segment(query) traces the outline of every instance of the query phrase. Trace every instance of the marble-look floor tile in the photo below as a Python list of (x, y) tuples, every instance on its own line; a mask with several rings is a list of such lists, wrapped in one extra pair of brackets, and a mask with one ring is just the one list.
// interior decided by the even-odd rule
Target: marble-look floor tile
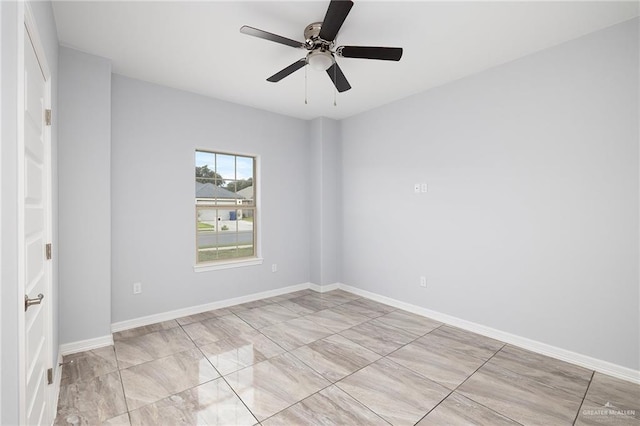
[(282, 348), (266, 337), (257, 331), (243, 334), (218, 341), (211, 344), (200, 347), (201, 350), (218, 371), (220, 374), (224, 375), (243, 368), (266, 360), (284, 352)]
[(113, 345), (105, 347), (65, 356), (63, 362), (61, 380), (61, 385), (67, 385), (79, 381), (87, 380), (118, 370), (118, 366)]
[(217, 318), (233, 314), (233, 312), (228, 308), (221, 308), (218, 309), (207, 311), (179, 318), (176, 321), (178, 324), (183, 326), (197, 322), (200, 322), (208, 319)]
[(126, 368), (156, 359), (194, 347), (194, 344), (181, 327), (175, 327), (166, 330), (162, 330), (140, 336), (117, 341), (115, 343), (116, 356), (118, 362), (119, 368)]
[(261, 307), (267, 305), (268, 303), (262, 300), (257, 300), (249, 302), (248, 302), (228, 307), (229, 310), (234, 313), (250, 309)]
[(305, 315), (314, 313), (316, 310), (306, 307), (295, 302), (295, 298), (291, 299), (284, 300), (278, 303), (279, 305), (284, 307), (299, 315)]
[(337, 386), (393, 425), (413, 425), (448, 395), (450, 391), (436, 383), (431, 381), (408, 369), (386, 359), (381, 359), (336, 383)]
[(623, 426), (640, 426), (640, 419), (637, 418), (639, 409), (626, 409), (618, 407), (610, 403), (600, 404), (585, 399), (579, 411), (577, 421), (573, 424), (576, 426), (598, 426), (602, 425)]
[(106, 420), (101, 421), (89, 413), (80, 413), (79, 415), (76, 414), (72, 414), (64, 418), (60, 417), (55, 419), (54, 424), (56, 426), (69, 426), (73, 425), (82, 426), (130, 426), (129, 414), (125, 413)]
[[(274, 304), (293, 298), (287, 294), (284, 295), (275, 296), (263, 299), (262, 299), (265, 303), (270, 304)], [(298, 296), (293, 296), (296, 297), (300, 297)]]
[(294, 299), (290, 299), (290, 301), (295, 303), (314, 312), (329, 308), (330, 308), (339, 304), (330, 300), (324, 299), (318, 296), (312, 295), (306, 295), (308, 296), (299, 297)]
[(350, 340), (339, 335), (332, 335), (324, 339), (316, 341), (290, 352), (300, 359), (328, 380), (334, 382), (339, 380), (365, 366), (379, 359), (380, 355), (365, 348)]
[(135, 410), (131, 411), (131, 425), (136, 426), (159, 425), (255, 425), (257, 421), (224, 380), (220, 378), (181, 392)]
[(298, 318), (263, 328), (261, 332), (287, 351), (289, 351), (312, 342), (326, 337), (332, 333), (327, 329), (305, 318)]
[(350, 314), (340, 313), (330, 308), (328, 309), (322, 310), (310, 315), (305, 316), (305, 318), (315, 322), (335, 333), (339, 332), (369, 320), (367, 316), (359, 315), (354, 313)]
[(365, 298), (361, 298), (352, 301), (351, 304), (364, 307), (377, 312), (384, 314), (392, 312), (396, 310), (396, 308), (370, 299)]
[(450, 326), (444, 325), (424, 336), (423, 340), (430, 336), (440, 337), (442, 343), (452, 349), (483, 360), (487, 360), (491, 357), (503, 347), (504, 343), (481, 335)]
[(376, 318), (376, 320), (395, 327), (400, 328), (416, 335), (417, 336), (421, 336), (441, 326), (443, 324), (434, 320), (421, 316), (400, 310), (397, 310)]
[(509, 370), (503, 369), (491, 364), (485, 364), (456, 390), (460, 394), (522, 424), (539, 424), (572, 425), (582, 401), (582, 398), (567, 392), (522, 376)]
[[(304, 290), (209, 312), (114, 333), (115, 348), (102, 348), (64, 357), (56, 425), (67, 425), (66, 417), (77, 416), (78, 425), (128, 425), (135, 419), (135, 424), (251, 424), (258, 421), (224, 380), (229, 382), (265, 424), (375, 424), (384, 417), (394, 425), (419, 421), (419, 425), (462, 424), (555, 424), (596, 425), (640, 425), (640, 386), (597, 373), (589, 384), (590, 371), (456, 328), (438, 323), (340, 290), (322, 293)], [(490, 360), (434, 409), (439, 397), (447, 397), (446, 387), (453, 389), (486, 360)], [(195, 338), (206, 357), (196, 349), (191, 338)]]
[(485, 361), (451, 349), (440, 337), (428, 334), (422, 338), (406, 345), (389, 355), (388, 358), (452, 390), (454, 389), (470, 376), (471, 376)]
[(309, 426), (326, 425), (389, 425), (384, 420), (340, 389), (335, 386), (330, 386), (284, 410), (263, 422), (263, 426), (276, 426), (305, 425)]
[(101, 426), (129, 426), (131, 425), (129, 416), (128, 412), (124, 414), (120, 415), (107, 420), (101, 423)]
[(506, 345), (488, 362), (505, 369), (511, 370), (520, 375), (574, 394), (580, 397), (584, 396), (592, 376), (593, 372), (584, 368), (510, 345)]
[(332, 310), (343, 313), (354, 313), (372, 318), (376, 318), (390, 312), (396, 309), (386, 305), (380, 304), (376, 302), (360, 298), (362, 299), (357, 299), (344, 304), (336, 305)]
[(67, 417), (72, 416), (78, 416), (79, 424), (86, 425), (98, 424), (127, 412), (122, 386), (118, 371), (60, 387), (57, 415), (55, 425), (67, 425)]
[(461, 395), (454, 392), (442, 402), (415, 426), (465, 426), (469, 425), (482, 426), (517, 426), (518, 423), (491, 410)]
[(316, 297), (334, 304), (336, 305), (341, 304), (347, 303), (354, 300), (358, 299), (359, 297), (346, 292), (340, 292), (339, 290), (335, 290), (329, 292), (319, 293)]
[(175, 393), (188, 389), (219, 377), (219, 375), (214, 368), (198, 349), (192, 349), (122, 370), (121, 371), (122, 381), (129, 411), (157, 401)]
[(291, 354), (286, 353), (230, 374), (224, 377), (230, 385), (255, 416), (261, 421), (331, 384), (320, 375)]
[(249, 325), (240, 318), (235, 315), (222, 316), (224, 317), (210, 319), (200, 322), (187, 325), (183, 327), (185, 331), (197, 346), (201, 346), (234, 336), (254, 331), (255, 329)]
[(590, 384), (586, 395), (586, 399), (602, 406), (609, 404), (622, 410), (632, 410), (636, 419), (640, 419), (640, 385), (619, 379), (597, 372), (596, 371)]
[(339, 334), (379, 354), (385, 356), (417, 338), (414, 334), (380, 322), (374, 319), (346, 330)]
[(300, 315), (280, 305), (276, 304), (270, 304), (262, 307), (254, 308), (238, 312), (235, 314), (253, 327), (257, 329), (263, 328), (267, 326), (293, 319), (298, 317)]
[(113, 337), (114, 341), (116, 341), (140, 336), (161, 330), (165, 330), (176, 327), (180, 324), (175, 320), (168, 320), (170, 321), (165, 321), (121, 331), (113, 333)]
[(329, 292), (327, 294), (335, 295), (339, 295), (343, 297), (352, 301), (353, 300), (359, 299), (362, 297), (360, 296), (341, 289), (337, 289)]

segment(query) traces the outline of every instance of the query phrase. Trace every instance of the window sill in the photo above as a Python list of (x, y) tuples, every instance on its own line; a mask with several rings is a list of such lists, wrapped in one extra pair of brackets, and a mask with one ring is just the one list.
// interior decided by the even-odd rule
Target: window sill
[(194, 272), (203, 272), (235, 268), (250, 266), (259, 265), (263, 264), (263, 258), (249, 258), (251, 259), (246, 259), (216, 263), (197, 265), (194, 266)]

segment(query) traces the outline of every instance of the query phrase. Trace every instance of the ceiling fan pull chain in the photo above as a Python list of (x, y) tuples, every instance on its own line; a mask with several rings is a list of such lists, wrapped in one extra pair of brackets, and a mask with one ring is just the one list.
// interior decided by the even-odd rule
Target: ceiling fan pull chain
[(307, 105), (307, 85), (308, 87), (307, 80), (307, 66), (305, 65), (305, 98), (305, 105)]
[[(337, 94), (337, 87), (335, 83), (334, 85), (334, 107), (337, 106), (337, 100), (336, 102)], [(336, 72), (337, 66), (334, 66), (334, 82), (337, 82)]]

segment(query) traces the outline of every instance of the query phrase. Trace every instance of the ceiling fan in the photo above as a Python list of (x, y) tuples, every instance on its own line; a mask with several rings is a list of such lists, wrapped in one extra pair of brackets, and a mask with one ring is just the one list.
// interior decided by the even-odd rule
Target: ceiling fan
[(375, 59), (382, 60), (399, 61), (403, 52), (403, 48), (393, 47), (347, 46), (335, 46), (335, 39), (353, 5), (353, 0), (331, 0), (323, 21), (311, 23), (305, 27), (304, 34), (305, 41), (301, 42), (248, 26), (243, 26), (239, 29), (241, 33), (297, 48), (302, 48), (308, 51), (305, 57), (295, 62), (268, 78), (268, 82), (277, 82), (308, 64), (314, 69), (325, 70), (339, 92), (343, 92), (352, 88), (336, 61), (336, 56), (348, 58)]

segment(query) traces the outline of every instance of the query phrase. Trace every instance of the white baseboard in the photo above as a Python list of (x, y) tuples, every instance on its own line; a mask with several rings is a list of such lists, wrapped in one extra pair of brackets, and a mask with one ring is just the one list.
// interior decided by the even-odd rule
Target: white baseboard
[(326, 285), (320, 285), (312, 283), (309, 283), (309, 287), (308, 288), (317, 292), (321, 293), (330, 291), (338, 289), (341, 285), (339, 283), (335, 283)]
[(532, 351), (538, 353), (577, 365), (582, 367), (625, 380), (640, 384), (640, 371), (578, 353), (506, 332), (425, 308), (374, 293), (341, 283), (338, 288), (357, 295), (364, 297), (444, 323)]
[(113, 339), (112, 334), (86, 340), (68, 343), (60, 345), (59, 352), (61, 356), (68, 355), (76, 353), (99, 348), (107, 346), (113, 345)]
[(227, 307), (262, 299), (281, 295), (310, 288), (311, 283), (303, 283), (295, 285), (234, 298), (170, 311), (118, 322), (111, 325), (112, 332), (116, 332), (138, 327), (175, 319), (208, 311)]
[[(175, 319), (186, 316), (289, 293), (300, 290), (309, 289), (319, 292), (325, 292), (339, 289), (426, 317), (532, 351), (625, 380), (640, 384), (640, 371), (547, 344), (459, 318), (374, 293), (341, 283), (335, 283), (327, 285), (319, 285), (311, 283), (300, 284), (239, 297), (147, 316), (119, 322), (112, 324), (111, 329), (115, 332)], [(114, 340), (111, 335), (77, 342), (60, 345), (60, 355), (65, 355), (112, 345)]]

